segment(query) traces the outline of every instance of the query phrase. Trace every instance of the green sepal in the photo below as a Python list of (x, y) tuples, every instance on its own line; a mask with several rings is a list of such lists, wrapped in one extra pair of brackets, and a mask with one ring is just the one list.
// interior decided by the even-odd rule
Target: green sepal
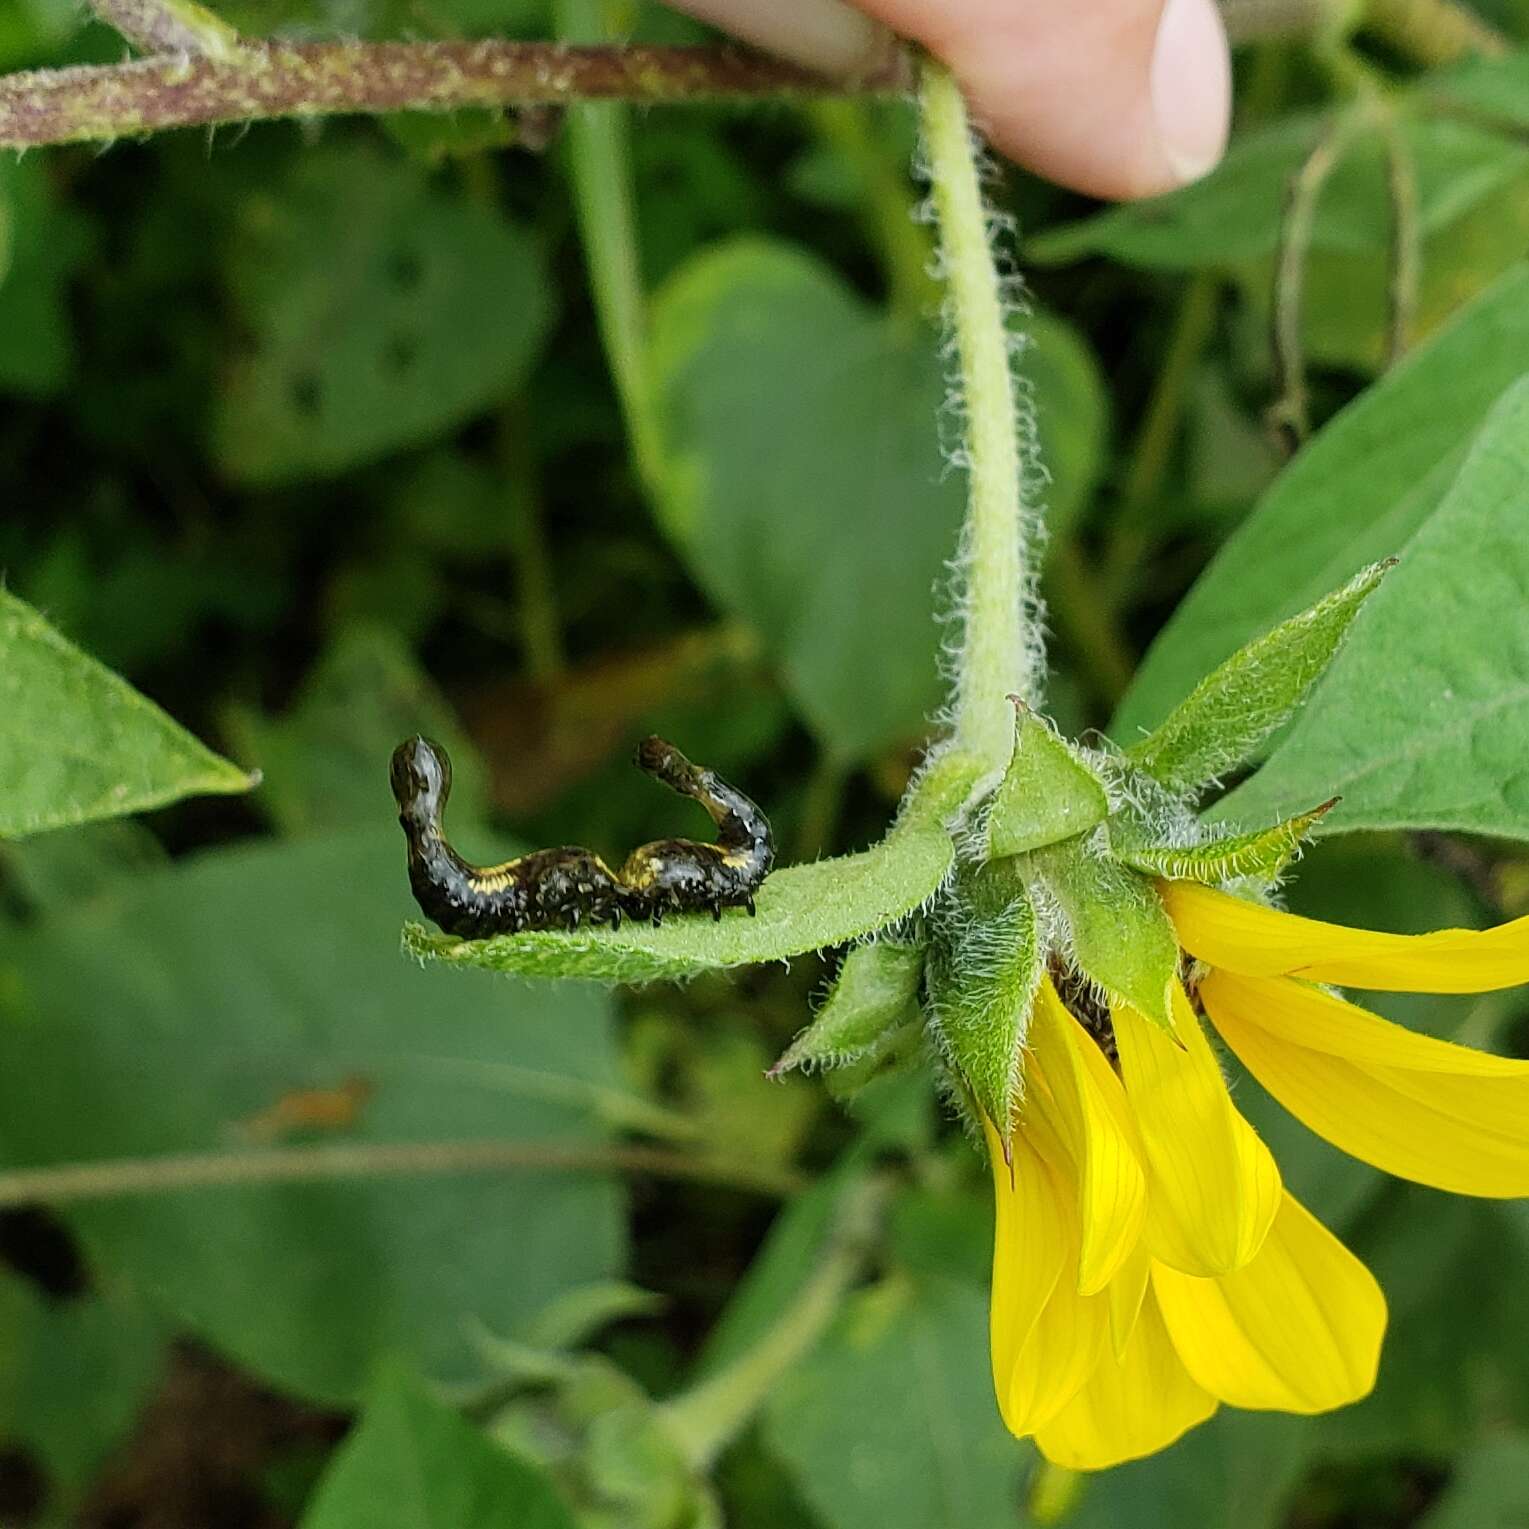
[(1213, 884), (1244, 877), (1272, 883), (1284, 872), (1320, 820), (1340, 800), (1335, 797), (1312, 810), (1263, 829), (1214, 839), (1190, 846), (1122, 844), (1112, 836), (1112, 852), (1116, 860), (1148, 875)]
[(929, 1028), (943, 1056), (969, 1088), (974, 1102), (1002, 1132), (1006, 1132), (1019, 1091), (1023, 1045), (1036, 992), (1044, 969), (1045, 955), (1033, 902), (1014, 861), (963, 868), (942, 894), (929, 919), (931, 937), (926, 968)]
[(1016, 707), (1015, 742), (1009, 766), (991, 801), (986, 820), (988, 858), (997, 859), (1049, 845), (1087, 831), (1108, 817), (1109, 804), (1104, 785), (1084, 760), (1050, 726), (1014, 697)]
[(810, 1025), (801, 1032), (767, 1074), (772, 1078), (799, 1067), (835, 1067), (857, 1060), (876, 1048), (886, 1034), (908, 1020), (915, 1004), (924, 961), (922, 947), (890, 941), (880, 941), (851, 948), (828, 995)]
[(1166, 1031), (1173, 1033), (1169, 996), (1178, 974), (1179, 948), (1175, 931), (1150, 880), (1114, 860), (1090, 853), (1078, 842), (1053, 846), (1028, 857), (1029, 869), (1038, 876), (1061, 910), (1069, 928), (1071, 962), (1112, 1000), (1123, 1000)]
[(1396, 560), (1390, 559), (1365, 568), (1345, 586), (1240, 649), (1208, 675), (1153, 733), (1127, 750), (1129, 759), (1171, 789), (1186, 791), (1203, 789), (1250, 761), (1261, 743), (1296, 711), (1336, 655), (1356, 614)]

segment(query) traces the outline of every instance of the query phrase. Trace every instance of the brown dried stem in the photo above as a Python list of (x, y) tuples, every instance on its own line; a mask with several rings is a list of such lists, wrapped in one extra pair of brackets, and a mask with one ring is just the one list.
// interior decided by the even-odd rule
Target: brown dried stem
[(445, 111), (460, 107), (543, 106), (610, 98), (645, 103), (901, 92), (909, 87), (908, 64), (900, 53), (870, 76), (832, 80), (789, 64), (735, 47), (589, 47), (485, 40), (408, 43), (258, 43), (236, 47), (227, 59), (167, 53), (120, 65), (25, 72), (0, 78), (0, 148), (110, 140), (176, 127), (239, 123), (253, 120), (406, 110)]

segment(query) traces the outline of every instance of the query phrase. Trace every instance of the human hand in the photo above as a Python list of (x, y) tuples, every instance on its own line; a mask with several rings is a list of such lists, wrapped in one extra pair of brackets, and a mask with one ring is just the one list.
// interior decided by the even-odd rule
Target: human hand
[(1096, 196), (1125, 199), (1157, 194), (1193, 180), (1213, 167), (1224, 149), (1230, 113), (1230, 68), (1226, 38), (1215, 0), (853, 0), (671, 0), (674, 4), (770, 51), (831, 73), (863, 72), (892, 44), (888, 28), (920, 42), (952, 69), (968, 97), (975, 118), (997, 148), (1041, 175)]

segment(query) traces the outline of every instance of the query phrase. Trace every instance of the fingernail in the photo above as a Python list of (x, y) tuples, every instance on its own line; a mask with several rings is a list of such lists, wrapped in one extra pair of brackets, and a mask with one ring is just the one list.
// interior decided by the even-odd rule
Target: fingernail
[(1181, 185), (1200, 178), (1219, 161), (1228, 138), (1231, 103), (1230, 57), (1224, 28), (1215, 0), (1166, 0), (1157, 31), (1151, 71), (1152, 99), (1162, 150)]
[(831, 74), (854, 74), (866, 68), (882, 54), (888, 33), (868, 17), (839, 0), (675, 0), (679, 7), (743, 40), (792, 61)]

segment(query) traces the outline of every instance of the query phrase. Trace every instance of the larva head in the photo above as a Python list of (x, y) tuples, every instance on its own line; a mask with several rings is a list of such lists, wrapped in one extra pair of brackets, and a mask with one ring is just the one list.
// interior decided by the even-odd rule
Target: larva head
[(438, 825), (451, 787), (451, 764), (443, 748), (420, 735), (415, 735), (401, 743), (393, 753), (390, 770), (392, 790), (405, 826), (423, 828)]

